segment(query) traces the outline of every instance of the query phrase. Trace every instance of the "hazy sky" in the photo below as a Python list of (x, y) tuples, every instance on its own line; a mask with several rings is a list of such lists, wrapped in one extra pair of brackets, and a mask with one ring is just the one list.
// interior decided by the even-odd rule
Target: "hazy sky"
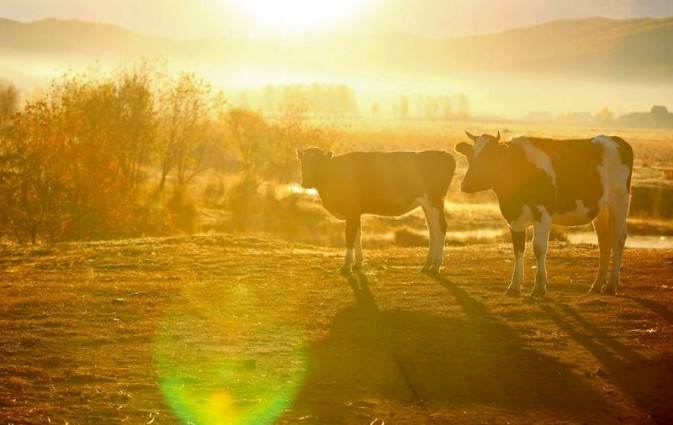
[(435, 37), (452, 36), (496, 32), (511, 28), (536, 24), (552, 20), (598, 16), (616, 18), (673, 16), (673, 0), (350, 0), (353, 5), (347, 12), (335, 10), (333, 19), (323, 17), (313, 25), (308, 25), (312, 19), (309, 15), (305, 21), (286, 20), (278, 26), (272, 23), (276, 15), (266, 13), (265, 20), (248, 12), (251, 4), (259, 3), (261, 12), (282, 3), (286, 4), (286, 15), (331, 11), (332, 6), (343, 4), (345, 0), (150, 0), (0, 0), (0, 17), (24, 21), (31, 21), (49, 17), (68, 18), (117, 24), (142, 33), (177, 38), (193, 38), (228, 35), (267, 35), (276, 32), (330, 30), (353, 31), (399, 31)]

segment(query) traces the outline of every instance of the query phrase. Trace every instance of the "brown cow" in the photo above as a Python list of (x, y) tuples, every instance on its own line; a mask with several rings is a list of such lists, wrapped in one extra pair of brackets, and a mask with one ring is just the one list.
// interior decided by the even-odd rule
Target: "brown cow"
[[(534, 226), (533, 248), (537, 262), (537, 274), (531, 295), (542, 296), (546, 294), (547, 277), (545, 260), (551, 223), (569, 226), (583, 225), (592, 222), (598, 238), (600, 254), (599, 267), (590, 292), (616, 293), (620, 282), (621, 261), (626, 238), (626, 219), (629, 207), (631, 178), (633, 167), (633, 152), (631, 146), (619, 137), (597, 136), (592, 139), (574, 140), (560, 140), (519, 137), (505, 143), (500, 143), (500, 132), (496, 137), (488, 135), (477, 136), (466, 133), (475, 144), (463, 143), (456, 144), (456, 150), (467, 157), (469, 166), (460, 188), (467, 193), (491, 189), (496, 193), (502, 214), (508, 222), (511, 231), (515, 257), (514, 272), (506, 294), (519, 296), (524, 278), (523, 262), (526, 228)], [(611, 250), (614, 254), (610, 276), (606, 283)]]
[(442, 262), (447, 225), (444, 215), (444, 200), (455, 171), (455, 160), (451, 154), (441, 151), (407, 152), (354, 152), (336, 156), (331, 152), (315, 148), (296, 151), (302, 166), (302, 187), (316, 189), (321, 198), (324, 207), (335, 217), (346, 222), (345, 234), (347, 250), (341, 272), (347, 274), (361, 268), (363, 259), (361, 240), (361, 215), (368, 214), (383, 216), (400, 216), (420, 206), (424, 211), (429, 232), (429, 251), (422, 272), (427, 273), (438, 273)]

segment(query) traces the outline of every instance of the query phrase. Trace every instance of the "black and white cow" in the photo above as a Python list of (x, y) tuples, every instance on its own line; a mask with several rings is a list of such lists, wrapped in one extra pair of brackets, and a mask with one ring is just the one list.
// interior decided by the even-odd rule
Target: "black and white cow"
[[(572, 140), (560, 140), (519, 137), (500, 144), (500, 132), (496, 137), (489, 135), (476, 136), (466, 132), (474, 144), (460, 142), (454, 149), (467, 157), (469, 165), (460, 189), (468, 193), (491, 189), (496, 193), (502, 214), (509, 224), (511, 230), (515, 259), (514, 272), (506, 294), (519, 296), (524, 278), (523, 264), (526, 228), (534, 226), (533, 244), (537, 265), (537, 272), (531, 296), (542, 296), (546, 294), (547, 273), (545, 263), (550, 226), (554, 224), (569, 226), (583, 225), (592, 222), (598, 238), (600, 257), (598, 270), (590, 292), (616, 293), (620, 282), (621, 261), (627, 233), (626, 222), (630, 199), (630, 187), (633, 165), (633, 152), (631, 146), (619, 137), (599, 135), (592, 139)], [(608, 268), (611, 251), (614, 256), (608, 279)]]
[(321, 198), (324, 207), (335, 217), (346, 221), (345, 236), (347, 249), (341, 272), (345, 274), (361, 268), (363, 259), (361, 240), (361, 215), (368, 214), (383, 216), (400, 216), (420, 206), (424, 211), (429, 234), (429, 249), (425, 265), (422, 269), (424, 273), (437, 273), (442, 263), (447, 224), (444, 214), (444, 200), (454, 174), (456, 162), (450, 153), (439, 151), (409, 152), (354, 152), (336, 156), (331, 152), (315, 148), (296, 151), (302, 166), (302, 187), (316, 189)]

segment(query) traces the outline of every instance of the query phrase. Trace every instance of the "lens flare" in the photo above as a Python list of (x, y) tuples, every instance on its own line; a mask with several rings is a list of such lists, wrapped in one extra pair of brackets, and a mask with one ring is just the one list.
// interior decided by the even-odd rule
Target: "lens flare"
[(240, 425), (273, 423), (290, 407), (304, 379), (307, 365), (302, 350), (303, 340), (301, 331), (282, 320), (273, 310), (259, 305), (254, 294), (240, 284), (219, 294), (209, 289), (218, 285), (196, 284), (190, 286), (182, 300), (189, 300), (184, 304), (176, 303), (167, 314), (154, 345), (155, 367), (159, 374), (159, 383), (165, 399), (174, 412), (184, 423), (203, 424), (235, 424)]

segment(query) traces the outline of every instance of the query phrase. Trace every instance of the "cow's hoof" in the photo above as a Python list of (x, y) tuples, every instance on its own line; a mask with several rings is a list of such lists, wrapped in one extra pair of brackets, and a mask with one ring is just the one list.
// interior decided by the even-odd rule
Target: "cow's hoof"
[(422, 272), (423, 270), (423, 273), (428, 275), (429, 276), (437, 276), (439, 273), (439, 266), (431, 265), (427, 266), (424, 266)]
[(430, 270), (432, 269), (432, 265), (427, 264), (425, 265), (424, 265), (421, 271), (421, 273), (426, 274), (430, 274)]
[(530, 294), (530, 297), (539, 298), (545, 297), (547, 294), (547, 292), (545, 288), (540, 288), (534, 287)]
[(439, 275), (439, 267), (437, 267), (430, 265), (432, 266), (424, 266), (422, 270), (422, 273), (430, 276), (434, 276)]
[(607, 295), (617, 295), (617, 292), (614, 286), (609, 284), (603, 287), (601, 293)]
[(506, 296), (515, 297), (520, 297), (522, 294), (521, 288), (515, 288), (509, 287), (505, 293)]
[(344, 264), (339, 270), (339, 272), (341, 275), (346, 277), (351, 275), (351, 267), (349, 266), (345, 266)]

